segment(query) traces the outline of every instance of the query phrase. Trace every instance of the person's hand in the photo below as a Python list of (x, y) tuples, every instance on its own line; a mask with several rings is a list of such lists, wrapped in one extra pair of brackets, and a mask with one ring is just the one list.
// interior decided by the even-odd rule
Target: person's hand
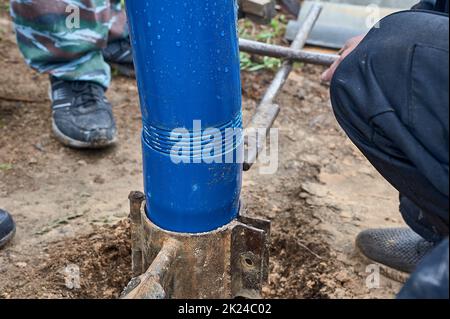
[(360, 35), (362, 36), (357, 36), (352, 38), (346, 42), (346, 43), (339, 53), (340, 54), (340, 58), (333, 63), (321, 76), (321, 80), (325, 82), (330, 82), (332, 79), (336, 70), (342, 61), (360, 44), (363, 39), (364, 39), (365, 35)]

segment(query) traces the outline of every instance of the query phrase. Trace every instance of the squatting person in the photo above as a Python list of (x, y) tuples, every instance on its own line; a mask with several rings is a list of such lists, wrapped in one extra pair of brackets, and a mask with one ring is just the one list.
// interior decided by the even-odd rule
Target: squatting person
[(348, 42), (342, 53), (342, 58), (323, 74), (323, 79), (331, 82), (331, 100), (337, 120), (350, 138), (374, 166), (400, 192), (400, 211), (410, 228), (400, 229), (373, 229), (362, 232), (357, 238), (356, 243), (361, 252), (370, 259), (393, 268), (413, 274), (400, 293), (399, 298), (449, 298), (449, 292), (449, 82), (449, 0), (428, 0), (420, 3), (412, 10), (396, 13), (381, 20), (378, 28), (374, 28), (364, 37), (357, 37)]

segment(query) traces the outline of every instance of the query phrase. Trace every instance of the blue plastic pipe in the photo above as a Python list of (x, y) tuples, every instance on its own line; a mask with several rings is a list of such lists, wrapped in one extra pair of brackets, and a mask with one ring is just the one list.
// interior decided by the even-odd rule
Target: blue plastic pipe
[[(218, 140), (217, 131), (224, 137), (226, 130), (242, 127), (241, 92), (237, 27), (237, 9), (235, 0), (127, 0), (126, 5), (129, 22), (143, 121), (143, 130), (142, 134), (146, 212), (151, 221), (163, 229), (176, 232), (197, 233), (211, 231), (227, 224), (238, 216), (242, 178), (242, 164), (237, 160), (231, 161), (224, 159), (232, 153), (236, 158), (242, 150), (242, 141), (238, 133), (232, 142)], [(216, 152), (208, 152), (208, 146), (215, 145)], [(204, 158), (205, 152), (211, 156)], [(215, 131), (208, 131), (212, 127)]]

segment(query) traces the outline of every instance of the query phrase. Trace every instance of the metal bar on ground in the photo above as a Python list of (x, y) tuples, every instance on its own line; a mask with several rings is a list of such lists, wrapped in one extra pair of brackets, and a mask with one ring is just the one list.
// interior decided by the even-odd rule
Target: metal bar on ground
[[(274, 101), (287, 79), (293, 68), (293, 61), (287, 59), (277, 73), (273, 81), (266, 92), (253, 117), (250, 124), (246, 130), (253, 128), (257, 129), (256, 135), (246, 135), (246, 142), (247, 152), (244, 164), (244, 170), (248, 171), (256, 161), (264, 147), (267, 135), (275, 120), (279, 113), (279, 106), (274, 103)], [(290, 47), (293, 50), (301, 50), (305, 45), (308, 37), (323, 8), (321, 4), (314, 4), (311, 8), (308, 14)], [(264, 128), (263, 132), (259, 132), (260, 128)], [(248, 146), (257, 146), (250, 148)], [(260, 126), (252, 126), (256, 124)]]
[(142, 204), (145, 200), (144, 194), (140, 192), (133, 192), (129, 194), (130, 206), (130, 211), (131, 231), (132, 237), (131, 241), (132, 245), (131, 249), (132, 253), (132, 272), (134, 277), (141, 275), (144, 271), (143, 267), (142, 252), (142, 246), (140, 240), (139, 231), (142, 225), (141, 214), (141, 208)]
[[(311, 9), (309, 13), (297, 35), (291, 45), (291, 49), (296, 50), (302, 49), (305, 45), (308, 37), (312, 29), (320, 14), (322, 9), (322, 5), (316, 4)], [(293, 67), (293, 61), (285, 61), (280, 69), (276, 75), (275, 78), (263, 97), (261, 104), (269, 103), (273, 103), (273, 102), (287, 79)]]
[(245, 39), (240, 39), (239, 42), (240, 50), (248, 53), (267, 56), (275, 58), (282, 58), (298, 62), (302, 62), (311, 64), (329, 66), (337, 60), (340, 56), (333, 54), (328, 54), (312, 52), (304, 50), (297, 50), (287, 47), (277, 45), (273, 45)]

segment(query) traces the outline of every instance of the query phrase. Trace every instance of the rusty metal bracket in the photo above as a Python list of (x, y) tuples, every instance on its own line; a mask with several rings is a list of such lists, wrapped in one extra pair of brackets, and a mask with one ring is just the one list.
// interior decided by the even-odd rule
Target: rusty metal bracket
[(245, 216), (245, 209), (241, 207), (241, 213), (238, 219), (223, 227), (212, 232), (199, 234), (188, 234), (169, 232), (162, 229), (151, 222), (145, 213), (144, 196), (141, 192), (132, 192), (129, 197), (131, 206), (130, 214), (132, 238), (132, 269), (135, 277), (124, 290), (121, 298), (128, 299), (162, 299), (166, 298), (181, 299), (197, 299), (210, 298), (219, 299), (242, 298), (260, 298), (263, 284), (268, 280), (270, 222), (266, 220)]

